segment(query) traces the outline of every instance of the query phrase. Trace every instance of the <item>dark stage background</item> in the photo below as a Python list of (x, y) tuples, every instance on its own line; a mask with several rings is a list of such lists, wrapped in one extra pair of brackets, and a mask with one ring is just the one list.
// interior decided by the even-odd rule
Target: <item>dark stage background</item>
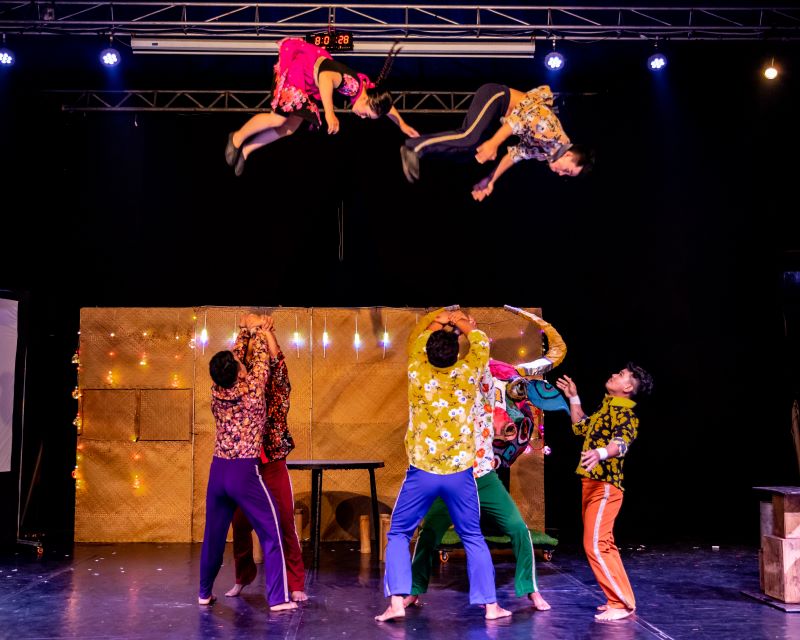
[[(300, 134), (253, 154), (239, 180), (223, 162), (224, 139), (248, 117), (243, 114), (69, 114), (45, 88), (241, 89), (267, 87), (272, 58), (133, 56), (128, 50), (114, 78), (97, 67), (94, 42), (58, 38), (18, 39), (16, 66), (0, 74), (1, 218), (0, 285), (30, 295), (24, 489), (41, 444), (42, 462), (22, 532), (69, 543), (73, 525), (74, 365), (80, 307), (228, 305), (345, 306), (501, 305), (540, 306), (568, 343), (567, 359), (557, 372), (573, 376), (588, 408), (599, 402), (607, 375), (633, 358), (656, 376), (655, 395), (640, 404), (641, 432), (626, 464), (627, 496), (616, 530), (621, 545), (677, 540), (711, 544), (758, 543), (758, 504), (752, 485), (799, 483), (790, 431), (790, 401), (799, 394), (797, 338), (797, 293), (783, 285), (783, 271), (800, 269), (797, 198), (798, 88), (800, 61), (797, 44), (666, 43), (670, 66), (658, 78), (644, 69), (652, 44), (563, 45), (569, 65), (560, 77), (548, 77), (540, 61), (403, 59), (399, 57), (389, 83), (396, 88), (473, 90), (487, 80), (525, 90), (548, 81), (556, 92), (597, 94), (564, 98), (559, 115), (573, 141), (593, 143), (598, 151), (598, 169), (587, 179), (559, 178), (533, 160), (513, 167), (483, 204), (470, 200), (470, 185), (486, 171), (473, 163), (453, 164), (426, 158), (420, 183), (406, 184), (397, 151), (403, 137), (389, 121), (365, 122), (343, 114), (341, 135)], [(580, 537), (580, 484), (573, 472), (580, 447), (565, 417), (553, 415), (546, 420), (546, 440), (553, 450), (546, 467), (547, 524), (565, 541)], [(462, 117), (406, 115), (421, 132), (452, 128)], [(765, 83), (759, 69), (773, 54), (785, 70), (775, 83)], [(345, 59), (347, 63), (374, 75), (381, 59)], [(344, 207), (344, 260), (339, 260), (337, 209)], [(16, 496), (16, 479), (3, 479), (3, 500)]]

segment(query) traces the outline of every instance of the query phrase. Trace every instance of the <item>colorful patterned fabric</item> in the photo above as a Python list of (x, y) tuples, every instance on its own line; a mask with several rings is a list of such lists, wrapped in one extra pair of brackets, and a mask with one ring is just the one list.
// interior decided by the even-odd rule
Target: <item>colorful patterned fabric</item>
[(225, 459), (246, 458), (259, 458), (266, 416), (266, 407), (264, 391), (268, 375), (268, 351), (264, 329), (253, 330), (252, 337), (245, 328), (238, 335), (233, 352), (240, 361), (244, 360), (248, 337), (253, 343), (252, 363), (249, 371), (244, 379), (239, 379), (235, 385), (228, 390), (213, 384), (211, 408), (216, 422), (216, 440), (214, 456)]
[(427, 472), (437, 474), (451, 474), (472, 468), (475, 460), (474, 408), (479, 380), (489, 360), (489, 340), (482, 331), (474, 330), (467, 335), (470, 345), (467, 355), (448, 368), (433, 367), (428, 360), (425, 349), (431, 331), (425, 330), (414, 339), (409, 350), (408, 378), (409, 424), (405, 440), (409, 461), (412, 466)]
[(540, 409), (547, 411), (554, 411), (561, 410), (570, 413), (569, 405), (556, 387), (544, 380), (530, 380), (527, 385), (527, 398), (532, 404)]
[(290, 406), (290, 397), (291, 387), (284, 355), (280, 349), (275, 358), (269, 358), (269, 377), (267, 382), (265, 395), (267, 407), (266, 412), (266, 420), (262, 446), (261, 461), (267, 463), (283, 459), (296, 447), (288, 428), (287, 417)]
[(493, 409), (494, 387), (493, 380), (488, 366), (484, 366), (479, 382), (478, 391), (474, 405), (474, 413), (473, 418), (476, 450), (473, 471), (475, 477), (479, 478), (494, 470), (494, 453), (492, 445), (494, 434), (494, 413)]
[(508, 152), (515, 163), (527, 159), (543, 160), (552, 162), (565, 153), (571, 145), (556, 115), (552, 110), (554, 97), (549, 86), (543, 85), (526, 93), (509, 116), (502, 120), (511, 127), (513, 134), (519, 138), (519, 143), (515, 146), (508, 146)]
[(610, 458), (600, 462), (588, 472), (579, 465), (576, 471), (579, 475), (596, 480), (609, 483), (622, 490), (624, 457), (630, 445), (638, 435), (638, 419), (633, 411), (636, 403), (630, 399), (606, 395), (598, 411), (572, 426), (576, 435), (584, 437), (582, 451), (604, 447), (613, 442), (619, 449), (618, 457)]

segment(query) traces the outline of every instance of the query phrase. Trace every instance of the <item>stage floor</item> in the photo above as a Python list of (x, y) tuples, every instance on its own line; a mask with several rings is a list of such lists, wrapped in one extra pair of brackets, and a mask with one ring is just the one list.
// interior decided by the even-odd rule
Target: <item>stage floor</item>
[(38, 561), (29, 549), (0, 559), (0, 637), (21, 640), (48, 638), (114, 639), (261, 638), (311, 639), (360, 638), (469, 640), (530, 638), (627, 640), (651, 638), (800, 639), (800, 613), (786, 613), (743, 595), (742, 591), (759, 591), (757, 549), (668, 547), (623, 550), (623, 558), (638, 599), (637, 616), (614, 624), (594, 622), (595, 606), (605, 601), (580, 550), (558, 547), (551, 562), (537, 561), (541, 592), (554, 608), (538, 613), (513, 595), (513, 557), (504, 552), (495, 553), (499, 602), (515, 614), (501, 621), (485, 622), (480, 608), (468, 605), (465, 560), (457, 556), (435, 568), (430, 592), (422, 598), (425, 606), (409, 611), (405, 621), (378, 624), (371, 619), (386, 606), (381, 590), (381, 570), (375, 558), (359, 554), (355, 543), (324, 543), (319, 572), (307, 576), (308, 601), (296, 611), (270, 614), (263, 598), (263, 583), (249, 586), (238, 599), (223, 596), (234, 580), (229, 546), (214, 590), (220, 600), (211, 608), (196, 605), (200, 544), (78, 544), (71, 555), (48, 553)]

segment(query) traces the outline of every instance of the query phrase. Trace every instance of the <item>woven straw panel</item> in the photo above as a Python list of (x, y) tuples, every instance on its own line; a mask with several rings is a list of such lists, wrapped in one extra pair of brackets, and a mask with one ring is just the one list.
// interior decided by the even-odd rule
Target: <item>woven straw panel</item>
[[(403, 442), (408, 421), (406, 340), (422, 311), (394, 309), (314, 309), (315, 327), (326, 326), (331, 341), (324, 354), (320, 342), (315, 340), (312, 449), (314, 459), (335, 459), (383, 460), (386, 467), (375, 471), (382, 512), (390, 513), (409, 463)], [(322, 538), (331, 540), (352, 539), (358, 537), (359, 515), (370, 513), (369, 474), (365, 469), (323, 473)], [(361, 346), (357, 351), (353, 345), (357, 320)], [(382, 343), (384, 331), (388, 332), (390, 340), (385, 352)]]
[(139, 414), (140, 418), (139, 431), (139, 440), (174, 441), (189, 441), (191, 437), (191, 431), (193, 403), (192, 390), (141, 390), (140, 395), (140, 405)]
[[(108, 446), (108, 464), (97, 453), (82, 470), (81, 491), (76, 500), (76, 535), (80, 523), (82, 537), (91, 531), (91, 540), (120, 541), (117, 523), (107, 516), (131, 507), (131, 479), (120, 476), (127, 467), (119, 466), (131, 446), (174, 446), (185, 458), (153, 462), (169, 471), (187, 468), (185, 491), (172, 492), (172, 482), (146, 482), (135, 501), (143, 520), (129, 529), (124, 540), (202, 540), (205, 515), (205, 495), (216, 430), (211, 413), (208, 362), (215, 352), (230, 348), (242, 311), (267, 312), (275, 318), (276, 334), (285, 354), (292, 384), (289, 425), (297, 446), (290, 459), (382, 459), (387, 465), (376, 473), (382, 511), (388, 511), (394, 503), (408, 464), (403, 444), (407, 420), (406, 391), (406, 339), (424, 310), (394, 309), (219, 308), (207, 307), (196, 309), (82, 309), (81, 375), (83, 430), (80, 447)], [(357, 536), (358, 515), (369, 512), (368, 472), (355, 470), (324, 474), (323, 538), (350, 539)], [(541, 353), (540, 333), (525, 320), (499, 309), (469, 309), (492, 340), (492, 356), (510, 362), (533, 359)], [(521, 458), (512, 470), (512, 493), (529, 525), (543, 529), (543, 464), (540, 452)], [(310, 471), (291, 472), (297, 506), (304, 510), (303, 538), (309, 536)], [(112, 378), (105, 379), (112, 346), (118, 363), (125, 352), (127, 367), (115, 367)], [(115, 388), (124, 381), (137, 389), (100, 391), (89, 387)], [(143, 345), (151, 347), (144, 366), (136, 358)], [(357, 353), (353, 343), (357, 319), (362, 344)], [(191, 443), (167, 442), (187, 437), (185, 423), (189, 419)], [(195, 339), (205, 327), (209, 337), (206, 345)], [(390, 343), (384, 350), (382, 343), (384, 328), (389, 332)], [(102, 474), (117, 470), (106, 488)], [(133, 436), (159, 441), (132, 444)], [(323, 349), (322, 334), (326, 329), (331, 343)], [(181, 494), (187, 502), (176, 507), (172, 503)], [(174, 386), (175, 381), (190, 388), (184, 393)], [(113, 443), (91, 442), (91, 438), (120, 441)], [(131, 341), (130, 347), (118, 339), (123, 335)], [(186, 521), (178, 517), (185, 509)]]
[(189, 539), (191, 520), (191, 443), (167, 442), (110, 442), (81, 439), (79, 444), (76, 495), (75, 540), (79, 542), (184, 542)]
[(130, 442), (136, 440), (138, 435), (138, 415), (139, 394), (138, 390), (118, 390), (86, 389), (81, 391), (82, 439), (87, 439)]
[(193, 310), (184, 308), (86, 308), (81, 310), (80, 359), (80, 387), (84, 389), (99, 388), (137, 388), (188, 389), (192, 387), (194, 360), (192, 345), (195, 327)]

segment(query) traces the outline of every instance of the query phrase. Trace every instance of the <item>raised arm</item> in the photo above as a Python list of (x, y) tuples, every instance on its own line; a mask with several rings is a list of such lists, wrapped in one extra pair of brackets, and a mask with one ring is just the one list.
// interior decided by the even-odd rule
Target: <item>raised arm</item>
[(412, 138), (416, 138), (420, 135), (417, 130), (406, 123), (396, 108), (393, 105), (390, 110), (386, 115), (391, 120), (398, 126), (405, 135)]

